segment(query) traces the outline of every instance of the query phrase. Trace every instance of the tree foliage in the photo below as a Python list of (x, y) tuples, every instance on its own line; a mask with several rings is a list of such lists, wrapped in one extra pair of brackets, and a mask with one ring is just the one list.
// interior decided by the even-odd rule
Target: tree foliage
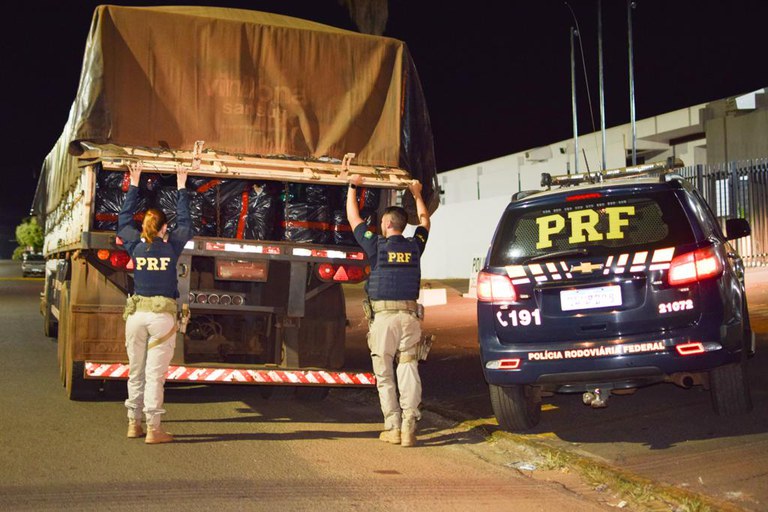
[(42, 228), (38, 223), (36, 217), (27, 217), (15, 229), (16, 242), (19, 243), (12, 256), (15, 260), (21, 259), (22, 252), (29, 251), (39, 252), (42, 250), (44, 237)]

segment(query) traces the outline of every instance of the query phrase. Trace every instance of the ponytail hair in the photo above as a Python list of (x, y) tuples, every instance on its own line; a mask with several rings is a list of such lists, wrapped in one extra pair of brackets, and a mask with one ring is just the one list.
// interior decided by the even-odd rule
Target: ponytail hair
[(167, 218), (163, 211), (153, 208), (151, 208), (146, 211), (142, 224), (142, 231), (141, 235), (146, 244), (151, 244), (158, 233), (167, 222)]

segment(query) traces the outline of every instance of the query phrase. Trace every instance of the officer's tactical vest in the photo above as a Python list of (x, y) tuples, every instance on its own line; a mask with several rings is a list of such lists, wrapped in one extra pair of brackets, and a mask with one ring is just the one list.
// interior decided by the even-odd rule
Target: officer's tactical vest
[(134, 266), (134, 290), (137, 295), (146, 296), (154, 296), (161, 295), (167, 297), (174, 298), (178, 297), (178, 287), (176, 273), (177, 259), (171, 245), (158, 238), (151, 245), (144, 242), (137, 244), (133, 252)]
[(419, 294), (420, 278), (420, 252), (417, 243), (400, 235), (396, 235), (379, 241), (375, 264), (372, 268), (368, 285), (368, 293), (371, 300), (416, 300)]

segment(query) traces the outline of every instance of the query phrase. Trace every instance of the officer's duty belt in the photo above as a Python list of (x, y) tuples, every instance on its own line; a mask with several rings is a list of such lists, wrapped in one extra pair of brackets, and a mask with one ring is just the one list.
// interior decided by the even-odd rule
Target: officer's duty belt
[(407, 311), (416, 313), (418, 310), (417, 302), (414, 300), (371, 300), (371, 306), (374, 312), (391, 311)]

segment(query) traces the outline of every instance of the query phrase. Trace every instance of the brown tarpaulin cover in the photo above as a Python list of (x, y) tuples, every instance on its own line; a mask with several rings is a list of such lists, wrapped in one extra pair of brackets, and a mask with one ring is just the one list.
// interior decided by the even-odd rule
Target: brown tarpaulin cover
[(78, 92), (63, 133), (46, 160), (36, 196), (34, 209), (43, 216), (54, 209), (65, 191), (76, 181), (79, 171), (72, 156), (79, 151), (78, 141), (156, 148), (191, 150), (196, 140), (205, 140), (205, 147), (220, 152), (269, 157), (314, 159), (324, 157), (341, 160), (346, 153), (356, 153), (354, 162), (361, 165), (401, 167), (425, 184), (425, 200), (432, 198), (436, 173), (428, 114), (416, 71), (405, 44), (395, 39), (365, 35), (291, 17), (246, 10), (202, 7), (125, 7), (108, 5), (96, 8), (86, 46)]

